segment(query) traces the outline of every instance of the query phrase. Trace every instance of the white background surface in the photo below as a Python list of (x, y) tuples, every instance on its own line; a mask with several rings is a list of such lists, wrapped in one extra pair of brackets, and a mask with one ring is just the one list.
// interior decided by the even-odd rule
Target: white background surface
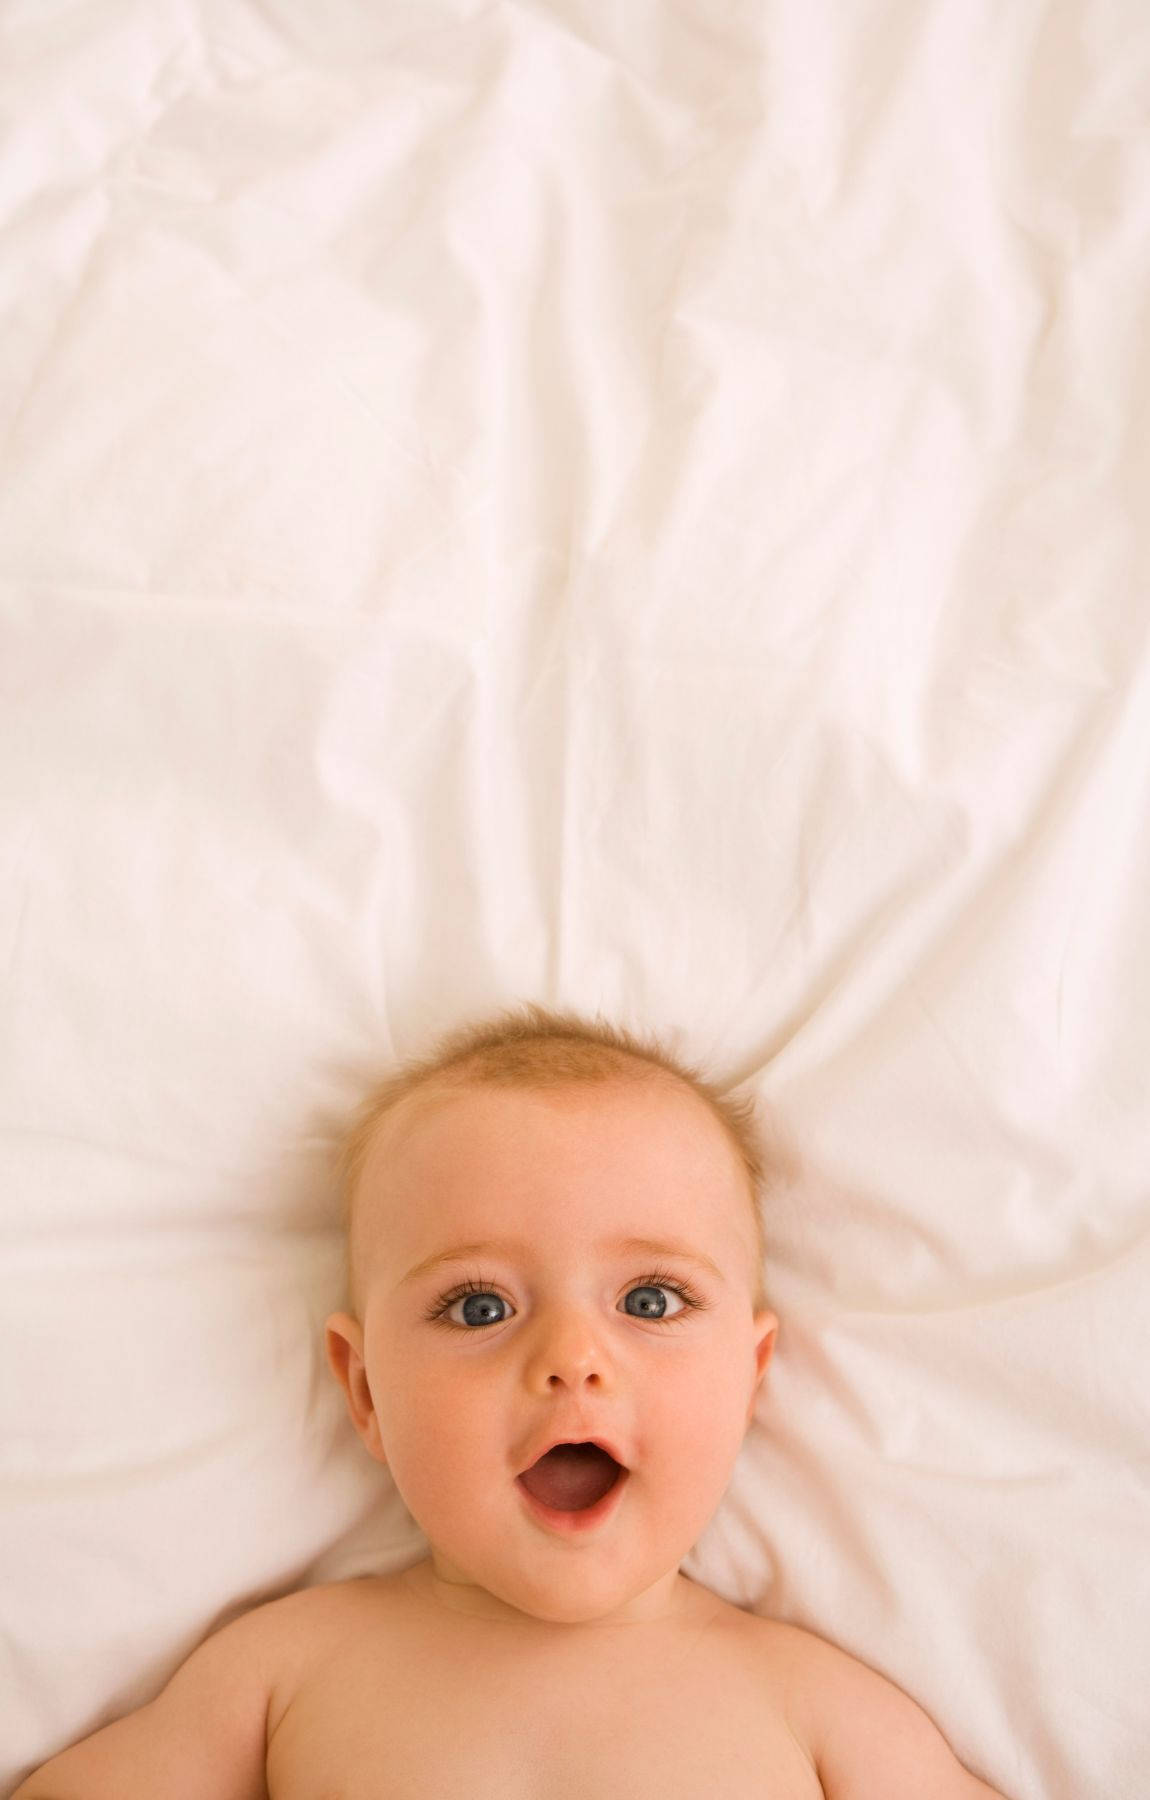
[(1147, 1394), (1150, 684), (1148, 629), (1150, 26), (1138, 0), (593, 5), (590, 0), (228, 0), (10, 0), (0, 19), (0, 971), (0, 1602), (4, 1649), (0, 1785), (152, 1696), (210, 1628), (276, 1592), (416, 1559), (424, 1540), (351, 1429), (322, 1355), (321, 1319), (344, 1298), (329, 1146), (368, 1079), (464, 1018), (528, 997), (659, 1029), (716, 1077), (760, 1096), (778, 1161), (767, 1206), (780, 1345), (733, 1483), (687, 1570), (739, 1604), (808, 1626), (880, 1669), (927, 1707), (964, 1761), (1015, 1800), (1144, 1800), (1150, 1789), (1150, 1479)]

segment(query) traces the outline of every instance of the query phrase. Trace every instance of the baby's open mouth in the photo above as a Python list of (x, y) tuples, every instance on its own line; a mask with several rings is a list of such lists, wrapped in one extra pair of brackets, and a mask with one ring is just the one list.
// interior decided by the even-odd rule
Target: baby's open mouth
[(518, 1477), (523, 1486), (541, 1503), (556, 1510), (569, 1512), (586, 1510), (603, 1498), (625, 1471), (608, 1453), (591, 1443), (565, 1443), (554, 1446)]

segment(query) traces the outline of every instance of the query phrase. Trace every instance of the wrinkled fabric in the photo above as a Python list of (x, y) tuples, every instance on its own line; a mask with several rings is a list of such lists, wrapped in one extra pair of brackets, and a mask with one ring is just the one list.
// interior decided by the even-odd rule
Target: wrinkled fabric
[(1150, 678), (1147, 497), (1150, 23), (1137, 0), (839, 8), (800, 0), (607, 7), (576, 0), (16, 2), (0, 18), (0, 970), (0, 1625), (7, 1648), (0, 1786), (154, 1694), (208, 1630), (273, 1593), (414, 1561), (426, 1542), (353, 1432), (323, 1356), (322, 1319), (345, 1298), (331, 1146), (368, 1081), (463, 1019), (527, 998), (658, 1030), (718, 1083), (759, 1100), (770, 1173), (764, 1198), (779, 1346), (727, 1495), (684, 1569), (737, 1604), (817, 1630), (890, 1677), (927, 1708), (965, 1763), (1015, 1800), (1146, 1800), (1150, 1639), (1147, 1172), (1150, 1167)]

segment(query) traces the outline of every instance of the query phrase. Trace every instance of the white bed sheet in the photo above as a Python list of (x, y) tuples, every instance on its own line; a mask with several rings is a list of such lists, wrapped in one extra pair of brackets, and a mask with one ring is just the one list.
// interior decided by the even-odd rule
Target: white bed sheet
[(734, 1481), (687, 1570), (739, 1604), (811, 1627), (883, 1671), (928, 1708), (963, 1759), (1015, 1800), (1143, 1800), (1150, 1791), (1150, 1490), (1147, 1321), (1150, 1001), (1150, 485), (1150, 27), (1140, 0), (882, 5), (333, 0), (11, 0), (0, 19), (0, 684), (0, 967), (2, 971), (0, 1602), (4, 1649), (0, 1790), (71, 1741), (150, 1698), (209, 1629), (273, 1593), (415, 1560), (425, 1542), (349, 1425), (323, 1359), (320, 1322), (344, 1297), (329, 1147), (368, 1077), (464, 1018), (528, 997), (667, 1030), (686, 1055), (760, 1096), (778, 1170), (767, 1201), (780, 1346)]

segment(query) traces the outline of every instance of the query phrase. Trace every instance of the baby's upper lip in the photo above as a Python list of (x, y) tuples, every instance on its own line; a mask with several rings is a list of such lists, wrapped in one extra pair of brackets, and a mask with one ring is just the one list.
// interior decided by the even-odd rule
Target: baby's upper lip
[(522, 1474), (557, 1444), (577, 1443), (591, 1443), (603, 1450), (625, 1470), (628, 1466), (620, 1450), (614, 1441), (596, 1432), (583, 1431), (577, 1427), (565, 1432), (552, 1432), (540, 1439), (517, 1474)]

